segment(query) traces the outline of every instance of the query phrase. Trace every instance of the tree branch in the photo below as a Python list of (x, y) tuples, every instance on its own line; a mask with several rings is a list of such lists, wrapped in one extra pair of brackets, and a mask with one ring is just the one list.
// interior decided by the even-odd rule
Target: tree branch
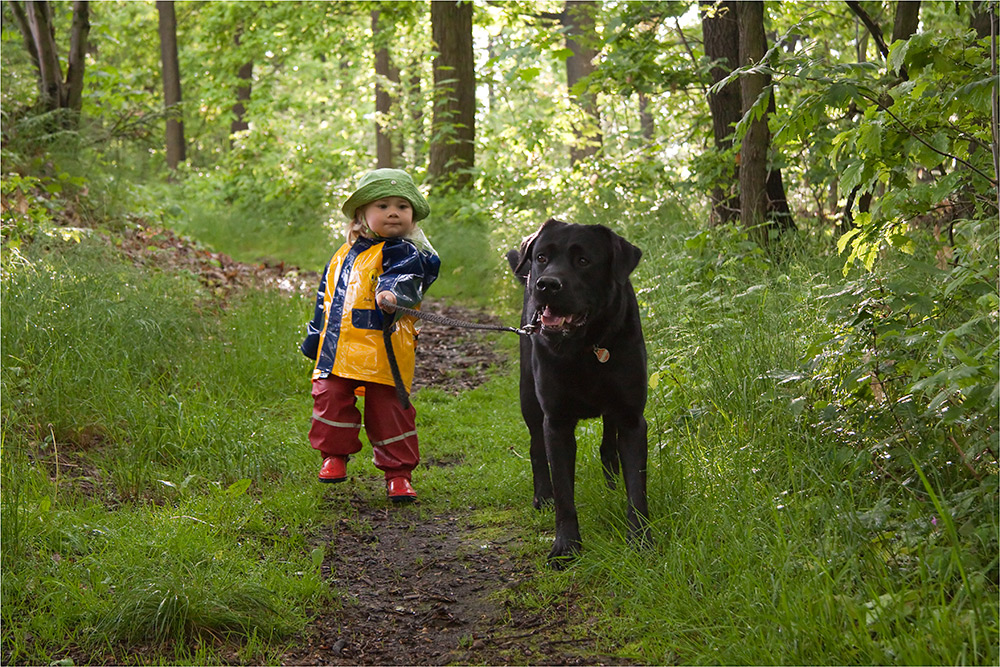
[(889, 107), (883, 103), (875, 96), (858, 89), (858, 94), (872, 102), (885, 112), (911, 136), (929, 149), (943, 157), (951, 159), (963, 165), (978, 175), (985, 179), (995, 187), (999, 184), (997, 180), (979, 169), (969, 162), (957, 156), (938, 149), (921, 137), (903, 121), (893, 113)]
[(10, 0), (8, 3), (14, 18), (22, 34), (24, 46), (30, 57), (40, 77), (40, 71), (37, 46), (33, 37), (25, 10), (23, 1)]
[(68, 63), (64, 93), (65, 97), (64, 106), (78, 113), (82, 107), (82, 96), (84, 84), (85, 58), (90, 27), (89, 16), (89, 2), (82, 0), (76, 0), (73, 5), (73, 15), (70, 48), (68, 55)]
[(865, 25), (875, 40), (877, 47), (883, 58), (888, 58), (889, 49), (886, 44), (881, 30), (875, 22), (861, 6), (857, 0), (847, 0), (846, 3)]

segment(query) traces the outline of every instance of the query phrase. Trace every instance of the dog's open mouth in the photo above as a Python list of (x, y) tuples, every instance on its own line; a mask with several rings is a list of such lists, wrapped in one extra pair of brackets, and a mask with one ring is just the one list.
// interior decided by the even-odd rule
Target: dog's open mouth
[(536, 314), (535, 321), (539, 323), (544, 331), (567, 333), (573, 329), (580, 327), (585, 323), (587, 318), (586, 314), (555, 315), (548, 305)]

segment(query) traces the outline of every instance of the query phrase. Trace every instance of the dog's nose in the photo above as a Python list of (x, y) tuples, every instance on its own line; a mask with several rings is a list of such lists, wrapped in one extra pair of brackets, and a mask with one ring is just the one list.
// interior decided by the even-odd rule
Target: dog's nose
[(560, 291), (563, 287), (562, 283), (558, 278), (550, 276), (542, 276), (536, 282), (536, 289), (539, 291), (549, 293), (555, 293)]

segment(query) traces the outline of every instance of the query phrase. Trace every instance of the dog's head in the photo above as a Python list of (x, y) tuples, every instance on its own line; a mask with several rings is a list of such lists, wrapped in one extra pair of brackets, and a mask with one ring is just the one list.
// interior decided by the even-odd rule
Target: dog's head
[(528, 298), (526, 302), (528, 321), (540, 325), (542, 334), (566, 336), (580, 330), (591, 317), (606, 310), (610, 301), (628, 281), (641, 256), (641, 250), (607, 228), (599, 225), (580, 225), (549, 219), (537, 231), (522, 242), (519, 251), (511, 251), (507, 257), (516, 276), (525, 281)]

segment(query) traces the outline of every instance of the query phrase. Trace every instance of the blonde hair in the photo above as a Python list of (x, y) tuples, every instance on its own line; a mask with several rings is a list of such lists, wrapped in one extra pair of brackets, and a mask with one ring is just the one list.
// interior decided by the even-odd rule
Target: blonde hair
[(370, 232), (366, 221), (364, 217), (364, 212), (365, 206), (360, 206), (355, 212), (354, 218), (348, 221), (345, 225), (345, 237), (348, 245), (353, 245), (361, 236), (369, 236)]

